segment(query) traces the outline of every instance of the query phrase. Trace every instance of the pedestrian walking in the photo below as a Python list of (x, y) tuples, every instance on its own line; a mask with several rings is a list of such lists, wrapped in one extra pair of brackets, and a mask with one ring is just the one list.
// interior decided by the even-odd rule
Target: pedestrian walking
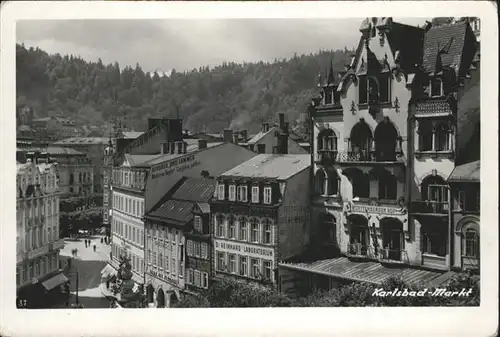
[(103, 243), (103, 240), (102, 236), (100, 240), (101, 244)]
[(96, 250), (96, 245), (94, 243), (93, 247), (95, 253)]
[(87, 240), (85, 240), (85, 247), (87, 247)]

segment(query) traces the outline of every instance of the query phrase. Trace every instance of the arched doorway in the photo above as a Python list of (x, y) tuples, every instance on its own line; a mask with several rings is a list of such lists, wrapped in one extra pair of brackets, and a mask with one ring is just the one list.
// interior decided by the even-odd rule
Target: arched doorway
[(368, 224), (368, 219), (361, 215), (356, 214), (352, 214), (347, 218), (349, 229), (349, 242), (348, 253), (352, 255), (365, 256), (367, 255), (370, 242), (370, 234)]
[(460, 263), (461, 268), (465, 270), (468, 269), (475, 270), (479, 269), (480, 263), (480, 236), (479, 219), (467, 216), (458, 222), (456, 228), (456, 233), (460, 241), (461, 242), (456, 242), (460, 250), (459, 255), (461, 260)]
[(152, 285), (150, 284), (149, 283), (146, 289), (147, 297), (148, 304), (154, 302), (154, 289)]
[(157, 308), (164, 308), (165, 306), (165, 297), (164, 292), (161, 287), (160, 289), (159, 287), (157, 295)]
[(405, 256), (404, 245), (403, 225), (401, 221), (397, 219), (391, 218), (385, 218), (380, 221), (380, 225), (382, 229), (382, 259), (387, 260), (398, 261), (402, 261)]
[(398, 133), (392, 122), (385, 118), (382, 122), (380, 122), (375, 130), (375, 156), (377, 161), (395, 161), (396, 157), (398, 137)]
[(356, 160), (366, 160), (369, 158), (370, 154), (372, 140), (373, 138), (372, 133), (366, 122), (360, 121), (355, 125), (351, 131), (350, 139), (350, 147), (352, 155), (356, 156)]

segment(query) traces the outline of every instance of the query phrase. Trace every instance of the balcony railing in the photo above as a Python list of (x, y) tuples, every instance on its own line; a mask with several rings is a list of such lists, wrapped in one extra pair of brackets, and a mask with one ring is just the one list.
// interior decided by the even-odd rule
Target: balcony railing
[(359, 151), (339, 151), (335, 160), (341, 163), (356, 163), (370, 162), (368, 163), (381, 162), (385, 163), (392, 162), (403, 162), (403, 157), (402, 152), (396, 152), (392, 154), (388, 154), (378, 153), (374, 151), (366, 150)]
[(409, 260), (408, 255), (406, 250), (397, 249), (381, 248), (379, 251), (379, 260), (381, 263), (392, 264), (409, 264)]
[(411, 201), (411, 212), (415, 214), (429, 214), (444, 215), (448, 214), (449, 207), (449, 203), (446, 201)]
[(335, 163), (337, 156), (338, 151), (334, 150), (331, 150), (319, 149), (315, 155), (315, 162), (318, 164), (323, 165), (327, 165)]
[(355, 259), (375, 259), (377, 258), (374, 250), (373, 247), (367, 246), (360, 243), (353, 243), (348, 245), (347, 254), (346, 252), (347, 257)]

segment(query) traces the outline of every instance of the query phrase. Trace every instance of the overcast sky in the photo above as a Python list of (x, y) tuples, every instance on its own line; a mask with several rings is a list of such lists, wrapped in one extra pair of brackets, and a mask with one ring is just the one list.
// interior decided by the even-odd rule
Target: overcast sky
[[(118, 61), (122, 67), (139, 63), (145, 72), (157, 70), (167, 72), (174, 68), (178, 71), (187, 70), (204, 65), (217, 65), (225, 61), (241, 62), (246, 61), (271, 61), (276, 58), (287, 57), (297, 54), (316, 52), (320, 49), (339, 49), (356, 47), (360, 37), (359, 28), (362, 19), (232, 19), (204, 20), (182, 19), (156, 20), (35, 20), (17, 21), (17, 42), (30, 46), (37, 46), (50, 53), (71, 54), (81, 56), (84, 60), (95, 61), (100, 57), (105, 64)], [(422, 25), (428, 18), (394, 18), (394, 21), (414, 25)]]

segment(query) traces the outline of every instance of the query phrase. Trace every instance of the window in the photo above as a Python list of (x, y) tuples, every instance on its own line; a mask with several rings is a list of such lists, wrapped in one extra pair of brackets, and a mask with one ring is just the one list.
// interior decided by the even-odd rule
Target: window
[(245, 202), (247, 201), (247, 186), (239, 186), (238, 189), (238, 197), (237, 195), (238, 201)]
[(189, 284), (193, 284), (194, 282), (194, 273), (193, 269), (189, 268), (188, 270), (187, 268), (187, 272), (186, 283)]
[(469, 257), (474, 257), (479, 258), (480, 254), (479, 235), (478, 231), (474, 228), (468, 228), (463, 232), (462, 241), (462, 256)]
[(229, 272), (232, 273), (236, 273), (236, 256), (233, 254), (229, 254), (228, 258), (229, 264)]
[(184, 263), (183, 265), (182, 260), (179, 266), (179, 277), (181, 277), (181, 279), (184, 275)]
[(196, 215), (194, 218), (194, 227), (195, 231), (200, 232), (201, 234), (202, 230), (202, 221), (201, 216)]
[(266, 145), (264, 144), (257, 144), (257, 152), (260, 154), (265, 154), (266, 152)]
[(151, 254), (151, 250), (148, 250), (148, 256), (147, 254), (148, 258), (147, 256), (148, 262), (149, 263), (153, 262), (152, 261)]
[(439, 223), (431, 223), (422, 225), (421, 230), (421, 247), (423, 253), (432, 254), (444, 257), (447, 252), (447, 227)]
[(231, 201), (235, 201), (236, 199), (236, 186), (234, 185), (229, 185), (229, 200)]
[(263, 243), (266, 244), (271, 244), (271, 226), (270, 221), (266, 219), (263, 223)]
[(161, 268), (163, 268), (163, 257), (162, 253), (159, 253), (158, 258), (158, 266)]
[(136, 200), (133, 200), (133, 202), (132, 207), (133, 205), (132, 210), (132, 212), (135, 216), (136, 214)]
[(443, 83), (441, 79), (439, 78), (432, 78), (430, 82), (430, 86), (431, 96), (434, 97), (440, 97), (444, 95), (443, 92)]
[(224, 218), (220, 215), (216, 217), (217, 235), (217, 236), (222, 237), (224, 237)]
[(153, 252), (153, 265), (156, 266), (157, 264), (157, 256), (156, 252)]
[(223, 252), (217, 252), (217, 265), (216, 269), (219, 271), (225, 271), (226, 268), (225, 263), (225, 257)]
[(239, 274), (242, 276), (247, 276), (247, 257), (245, 256), (240, 256)]
[(390, 90), (391, 76), (389, 72), (387, 72), (379, 75), (378, 80), (379, 78), (379, 94), (378, 92), (380, 102), (383, 103), (387, 103), (391, 101), (390, 96)]
[(201, 275), (200, 271), (196, 270), (194, 272), (194, 285), (198, 287), (202, 286), (201, 285)]
[(272, 265), (271, 261), (266, 261), (266, 259), (263, 263), (263, 275), (265, 280), (269, 280), (270, 282), (272, 275)]
[(207, 289), (208, 289), (208, 273), (203, 272), (202, 274), (202, 278), (201, 282), (202, 280), (201, 287)]
[(389, 173), (385, 171), (379, 176), (379, 199), (392, 200), (396, 200), (397, 198), (397, 181), (396, 177)]
[(451, 133), (449, 125), (445, 123), (442, 123), (438, 125), (436, 132), (436, 150), (439, 151), (447, 151), (451, 149), (450, 144), (450, 135)]
[(194, 246), (195, 249), (194, 256), (199, 258), (200, 256), (201, 258), (201, 244), (200, 242), (196, 242), (195, 241)]
[(247, 223), (245, 218), (241, 217), (239, 220), (239, 240), (246, 241), (247, 241), (248, 237), (248, 230)]
[(225, 199), (225, 195), (224, 184), (222, 183), (221, 182), (218, 186), (218, 200), (223, 200)]
[(169, 272), (169, 258), (166, 256), (164, 260), (165, 265), (164, 269), (168, 272)]
[(133, 228), (132, 227), (133, 235), (132, 239), (135, 244), (136, 242), (136, 230), (137, 229)]
[(192, 256), (193, 254), (193, 241), (189, 240), (187, 242), (187, 254), (188, 256)]
[(207, 243), (202, 243), (201, 246), (201, 257), (204, 259), (208, 259), (208, 247)]
[(264, 203), (267, 204), (271, 204), (271, 187), (264, 187)]
[(253, 278), (259, 278), (260, 276), (259, 260), (257, 259), (251, 259), (251, 275), (249, 275)]
[(172, 274), (174, 274), (175, 276), (176, 272), (176, 259), (174, 258), (172, 258), (172, 270), (171, 268)]
[(259, 224), (257, 220), (258, 219), (252, 219), (251, 224), (251, 242), (259, 242)]
[(234, 218), (233, 216), (229, 216), (228, 223), (228, 238), (235, 238), (236, 233), (234, 232), (236, 231)]
[(465, 191), (461, 190), (459, 190), (457, 194), (458, 206), (459, 206), (457, 210), (465, 210), (466, 208), (466, 196)]
[(257, 186), (252, 186), (252, 203), (259, 203), (259, 187)]
[(433, 149), (433, 135), (432, 124), (429, 122), (425, 122), (421, 121), (423, 122), (419, 122), (419, 126), (418, 130), (419, 134), (419, 150), (422, 151), (432, 151)]

